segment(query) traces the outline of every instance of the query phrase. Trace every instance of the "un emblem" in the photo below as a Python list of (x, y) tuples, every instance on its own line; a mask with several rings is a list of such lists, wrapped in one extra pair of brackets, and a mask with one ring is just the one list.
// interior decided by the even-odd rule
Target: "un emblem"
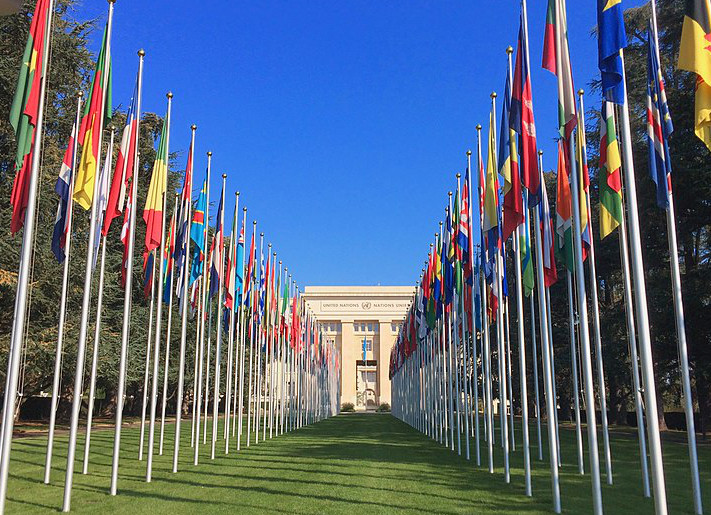
[(371, 309), (371, 302), (365, 301), (363, 302), (362, 303), (362, 308), (363, 310), (367, 310)]

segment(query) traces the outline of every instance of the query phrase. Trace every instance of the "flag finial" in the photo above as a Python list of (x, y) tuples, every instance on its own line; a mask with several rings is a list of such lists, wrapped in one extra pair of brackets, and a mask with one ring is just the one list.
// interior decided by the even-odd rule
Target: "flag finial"
[(144, 49), (139, 49), (139, 51), (137, 53), (139, 57), (143, 57), (145, 56), (145, 52)]
[(481, 131), (482, 127), (482, 125), (481, 124), (477, 124), (476, 126), (476, 130), (479, 131)]
[(578, 90), (578, 94), (581, 98), (584, 94), (584, 91), (582, 88)]
[(513, 53), (513, 49), (512, 46), (508, 46), (506, 49), (506, 51), (507, 55), (511, 55)]
[(497, 97), (497, 93), (495, 91), (491, 93), (490, 97), (493, 99), (495, 99)]
[(173, 93), (170, 91), (168, 91), (166, 95), (168, 99), (172, 99), (173, 97)]
[(472, 151), (471, 150), (467, 150), (466, 154), (468, 155), (466, 156), (470, 156), (472, 155)]

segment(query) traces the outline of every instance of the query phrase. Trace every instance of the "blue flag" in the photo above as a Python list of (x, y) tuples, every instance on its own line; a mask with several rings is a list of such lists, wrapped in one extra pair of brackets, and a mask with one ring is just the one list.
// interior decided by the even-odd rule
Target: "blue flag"
[(190, 286), (203, 274), (205, 257), (205, 229), (207, 221), (206, 213), (207, 211), (207, 180), (205, 180), (197, 201), (193, 215), (190, 231), (190, 237), (194, 243), (189, 282)]
[(620, 50), (627, 46), (622, 4), (622, 0), (597, 0), (598, 38), (598, 63), (601, 74), (603, 96), (608, 100), (617, 104), (624, 104), (623, 68)]

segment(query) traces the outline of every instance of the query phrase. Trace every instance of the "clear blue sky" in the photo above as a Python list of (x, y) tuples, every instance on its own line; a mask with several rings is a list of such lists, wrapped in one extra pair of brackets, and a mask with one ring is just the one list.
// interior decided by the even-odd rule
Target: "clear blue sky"
[[(464, 172), (467, 148), (476, 153), (475, 125), (487, 123), (491, 91), (503, 92), (506, 68), (506, 46), (515, 46), (519, 23), (519, 1), (411, 1), (389, 2), (358, 0), (261, 1), (257, 2), (166, 0), (118, 0), (115, 7), (113, 49), (113, 104), (128, 103), (134, 84), (139, 47), (146, 50), (143, 102), (144, 111), (165, 112), (165, 92), (174, 91), (171, 151), (181, 151), (180, 164), (184, 166), (192, 123), (197, 124), (195, 185), (203, 181), (207, 150), (213, 151), (212, 199), (217, 198), (221, 173), (228, 173), (228, 220), (233, 208), (233, 191), (239, 190), (250, 221), (255, 219), (300, 285), (412, 285), (419, 276), (431, 239), (444, 213), (448, 190), (455, 189), (455, 172)], [(553, 165), (557, 101), (554, 76), (540, 68), (546, 0), (529, 0), (530, 49), (538, 139), (548, 169)], [(597, 72), (597, 41), (590, 35), (595, 22), (595, 2), (568, 1), (569, 34), (576, 87), (586, 88)], [(99, 19), (98, 29), (92, 36), (92, 49), (98, 51), (108, 3), (97, 0), (85, 0), (73, 17)], [(638, 0), (626, 2), (626, 8), (644, 3)], [(587, 98), (587, 106), (599, 103), (599, 98)]]

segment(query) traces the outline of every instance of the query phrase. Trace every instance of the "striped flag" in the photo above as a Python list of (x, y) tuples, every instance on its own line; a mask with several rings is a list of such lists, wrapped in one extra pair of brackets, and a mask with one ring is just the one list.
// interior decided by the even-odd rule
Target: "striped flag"
[(547, 9), (543, 55), (543, 68), (556, 75), (557, 79), (559, 123), (560, 135), (568, 140), (572, 133), (577, 122), (576, 111), (576, 103), (568, 44), (565, 0), (549, 0)]
[(671, 159), (668, 142), (670, 136), (674, 130), (667, 102), (664, 81), (657, 56), (658, 51), (651, 27), (648, 32), (648, 73), (647, 96), (647, 135), (649, 150), (649, 157), (650, 175), (656, 186), (656, 197), (658, 206), (663, 209), (669, 209), (669, 192), (671, 192)]
[(622, 4), (622, 0), (597, 0), (598, 42), (598, 63), (601, 74), (602, 90), (604, 98), (616, 104), (622, 105), (625, 101), (623, 77), (624, 73), (620, 51), (627, 46)]
[(540, 184), (541, 186), (541, 202), (538, 207), (541, 226), (541, 238), (543, 258), (544, 278), (545, 286), (550, 288), (557, 280), (557, 271), (554, 257), (555, 253), (555, 247), (553, 234), (553, 226), (545, 181), (541, 178)]
[(59, 201), (53, 234), (51, 247), (53, 252), (59, 263), (63, 262), (65, 258), (65, 248), (68, 229), (72, 211), (71, 187), (72, 181), (76, 132), (77, 128), (74, 123), (55, 187), (55, 191), (59, 197)]
[[(75, 182), (74, 193), (74, 200), (86, 210), (90, 209), (93, 202), (94, 185), (100, 152), (99, 142), (104, 119), (107, 121), (111, 119), (112, 108), (111, 93), (111, 61), (110, 38), (107, 25), (104, 32), (101, 50), (92, 82), (90, 96), (87, 100), (85, 111), (79, 132), (79, 139), (82, 143), (82, 155)], [(107, 88), (104, 92), (104, 81), (107, 75)]]
[(511, 87), (510, 80), (507, 74), (504, 98), (504, 104), (502, 112), (499, 146), (499, 162), (500, 172), (505, 182), (503, 190), (504, 195), (503, 208), (502, 238), (505, 242), (514, 231), (524, 220), (524, 211), (517, 148), (516, 133), (510, 125), (511, 95)]
[(206, 213), (207, 209), (207, 194), (209, 185), (206, 178), (200, 193), (193, 213), (190, 231), (190, 237), (194, 243), (192, 255), (190, 276), (189, 281), (190, 286), (202, 276), (204, 270), (205, 252), (205, 229), (207, 221)]
[(102, 232), (105, 237), (108, 233), (113, 219), (123, 212), (126, 199), (126, 192), (134, 171), (134, 160), (136, 153), (138, 123), (136, 116), (137, 85), (136, 83), (126, 119), (126, 124), (123, 130), (107, 205)]
[(218, 206), (216, 224), (216, 230), (214, 234), (210, 251), (210, 272), (209, 295), (212, 296), (216, 294), (224, 281), (223, 262), (224, 264), (223, 254), (224, 243), (222, 221), (222, 212), (224, 204), (224, 192), (223, 190)]
[(563, 263), (568, 270), (572, 272), (574, 270), (573, 247), (572, 224), (572, 197), (568, 170), (562, 143), (559, 139), (558, 147), (557, 184), (556, 215), (556, 255)]
[(14, 168), (15, 174), (10, 201), (12, 206), (11, 233), (16, 233), (24, 224), (25, 212), (28, 201), (33, 147), (39, 110), (41, 84), (44, 70), (44, 56), (45, 46), (48, 42), (47, 32), (49, 0), (38, 0), (30, 27), (29, 35), (24, 52), (18, 78), (17, 86), (10, 112), (10, 123), (13, 129), (17, 143), (17, 149)]
[(176, 243), (174, 257), (174, 264), (176, 271), (176, 275), (178, 279), (176, 285), (176, 295), (181, 301), (180, 306), (182, 306), (183, 297), (184, 277), (186, 270), (188, 234), (189, 228), (189, 215), (192, 199), (193, 154), (192, 141), (189, 149), (182, 191), (180, 201), (179, 213), (176, 229)]
[(170, 220), (163, 259), (164, 275), (163, 300), (164, 303), (169, 303), (171, 298), (172, 292), (170, 287), (172, 279), (173, 267), (173, 259), (175, 247), (175, 242), (176, 220), (175, 214), (173, 214)]
[(601, 239), (606, 237), (614, 231), (621, 223), (624, 215), (622, 201), (621, 159), (619, 145), (616, 132), (613, 104), (604, 100), (601, 111), (600, 135), (599, 182), (600, 212), (600, 235)]
[(535, 207), (540, 201), (538, 195), (540, 178), (538, 168), (536, 130), (533, 110), (532, 89), (530, 74), (530, 64), (528, 60), (528, 36), (525, 32), (525, 26), (523, 22), (523, 12), (521, 12), (521, 20), (518, 39), (518, 44), (515, 63), (510, 116), (510, 124), (513, 130), (517, 132), (519, 136), (521, 182), (528, 191), (528, 207)]
[(146, 233), (145, 240), (146, 252), (150, 252), (160, 246), (162, 237), (162, 228), (163, 202), (167, 186), (167, 171), (168, 163), (167, 146), (168, 130), (166, 117), (163, 123), (158, 150), (154, 161), (153, 170), (148, 190), (145, 206), (143, 213), (143, 219), (146, 224)]

